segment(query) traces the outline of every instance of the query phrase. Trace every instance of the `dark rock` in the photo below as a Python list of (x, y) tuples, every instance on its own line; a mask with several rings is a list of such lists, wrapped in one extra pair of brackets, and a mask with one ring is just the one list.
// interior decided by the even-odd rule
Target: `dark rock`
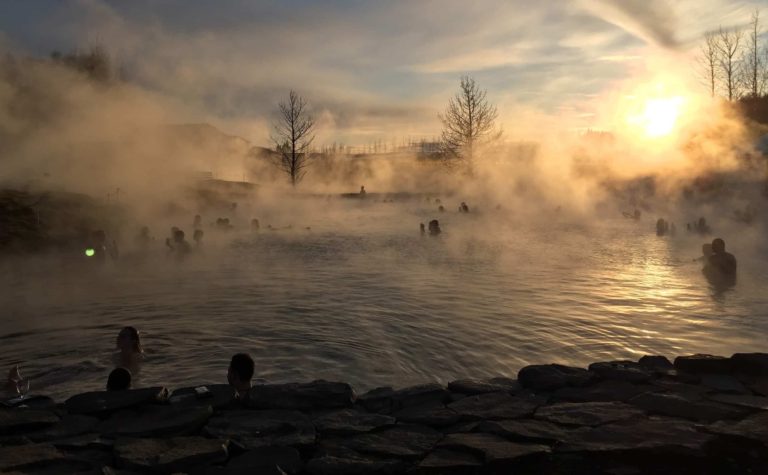
[(135, 389), (120, 391), (99, 391), (80, 394), (74, 396), (68, 399), (65, 403), (66, 410), (71, 414), (90, 414), (95, 415), (108, 413), (123, 409), (149, 404), (163, 403), (167, 401), (168, 393), (167, 389), (160, 387), (152, 387), (154, 388)]
[(588, 370), (596, 375), (597, 379), (602, 380), (611, 380), (624, 381), (632, 383), (645, 383), (652, 379), (651, 373), (646, 370), (637, 362), (625, 361), (596, 362), (589, 365)]
[(397, 409), (413, 406), (418, 406), (430, 404), (444, 403), (449, 396), (448, 391), (438, 383), (428, 383), (401, 389), (394, 391), (391, 397), (394, 402), (394, 408)]
[(287, 474), (295, 474), (300, 472), (303, 467), (301, 457), (297, 449), (290, 447), (264, 447), (257, 449), (251, 450), (235, 458), (232, 458), (227, 464), (227, 468), (231, 470), (236, 470), (249, 469), (251, 473), (262, 473), (262, 471), (273, 467), (277, 467)]
[(553, 392), (550, 397), (550, 401), (557, 402), (595, 402), (626, 401), (644, 392), (650, 391), (658, 388), (648, 384), (635, 384), (624, 381), (610, 380), (606, 380), (582, 387), (567, 387), (561, 388)]
[(488, 380), (466, 379), (453, 381), (448, 384), (448, 391), (469, 395), (474, 395), (501, 391), (514, 392), (519, 391), (521, 387), (517, 380), (508, 378), (495, 378)]
[(726, 374), (731, 372), (731, 360), (725, 357), (702, 354), (677, 357), (674, 362), (674, 366), (677, 370), (697, 374), (705, 373), (722, 374)]
[(52, 440), (69, 438), (94, 431), (99, 421), (97, 418), (89, 416), (76, 414), (73, 415), (65, 414), (60, 421), (56, 424), (43, 430), (35, 432), (29, 435), (30, 439), (37, 442)]
[(340, 408), (351, 406), (354, 398), (352, 387), (346, 383), (317, 380), (309, 383), (266, 384), (253, 386), (249, 394), (249, 406), (259, 409), (279, 409), (302, 410)]
[(459, 423), (460, 416), (457, 412), (438, 403), (439, 404), (428, 404), (420, 406), (409, 406), (395, 413), (398, 422), (421, 424), (433, 427), (444, 427)]
[(571, 425), (583, 425), (594, 426), (642, 416), (644, 413), (636, 407), (622, 402), (588, 402), (584, 403), (561, 403), (548, 406), (542, 406), (535, 412), (535, 417), (556, 423)]
[(731, 421), (723, 421), (710, 425), (707, 429), (711, 433), (733, 436), (753, 440), (761, 443), (764, 447), (768, 448), (768, 412), (759, 412), (740, 421), (735, 422)]
[(396, 421), (394, 417), (380, 414), (372, 414), (353, 409), (344, 409), (324, 414), (314, 419), (314, 425), (318, 432), (336, 435), (348, 435), (368, 432), (372, 430), (387, 426), (394, 425)]
[(760, 379), (753, 379), (747, 382), (746, 384), (749, 389), (755, 393), (765, 396), (768, 396), (768, 378), (762, 378)]
[(66, 454), (51, 445), (45, 444), (32, 444), (18, 446), (0, 447), (0, 471), (4, 472), (19, 471), (26, 473), (38, 473), (44, 471), (51, 473), (72, 473), (92, 469), (92, 465), (87, 462)]
[(479, 420), (470, 420), (468, 421), (461, 421), (458, 423), (450, 426), (444, 427), (439, 430), (445, 434), (465, 432), (473, 432), (478, 425), (483, 422)]
[(653, 381), (652, 385), (655, 389), (648, 392), (660, 392), (679, 395), (686, 398), (701, 399), (712, 389), (698, 384), (689, 384), (680, 382), (674, 379), (661, 378)]
[(373, 412), (389, 414), (393, 411), (393, 402), (392, 398), (395, 391), (390, 387), (380, 387), (371, 390), (357, 397), (356, 402), (367, 410)]
[(102, 434), (114, 436), (118, 435), (132, 437), (155, 437), (188, 435), (194, 433), (204, 426), (213, 413), (211, 406), (199, 407), (148, 406), (139, 410), (129, 410), (117, 412), (99, 425), (98, 430)]
[(412, 459), (421, 457), (427, 452), (433, 448), (436, 443), (442, 439), (443, 434), (427, 427), (415, 425), (398, 425), (379, 431), (360, 435), (347, 439), (338, 442), (338, 447), (345, 449), (350, 449), (356, 452), (386, 457), (393, 457), (407, 459)]
[(747, 374), (761, 375), (763, 376), (768, 375), (768, 353), (737, 353), (731, 356), (731, 366), (734, 372), (738, 373)]
[(228, 407), (232, 402), (234, 398), (234, 389), (230, 386), (226, 384), (209, 384), (207, 385), (202, 385), (208, 389), (207, 396), (199, 396), (194, 389), (201, 386), (201, 385), (177, 389), (170, 395), (169, 400), (171, 405), (180, 407), (211, 406), (214, 410)]
[(507, 464), (523, 457), (535, 454), (546, 454), (551, 450), (547, 445), (533, 444), (523, 444), (509, 441), (505, 439), (492, 434), (482, 433), (458, 433), (446, 436), (444, 440), (440, 442), (439, 447), (444, 448), (467, 451), (481, 455), (486, 463), (494, 465)]
[(178, 437), (162, 439), (117, 439), (114, 446), (115, 459), (119, 467), (137, 470), (148, 470), (166, 472), (186, 471), (205, 465), (224, 462), (227, 458), (227, 442), (219, 440), (200, 437)]
[(38, 395), (27, 395), (22, 401), (17, 398), (1, 402), (2, 406), (12, 408), (34, 409), (45, 410), (52, 410), (56, 408), (56, 404), (54, 400), (48, 396)]
[(114, 439), (103, 437), (101, 435), (93, 433), (89, 433), (71, 437), (56, 439), (49, 443), (57, 448), (65, 450), (73, 450), (77, 451), (86, 450), (94, 450), (111, 451), (114, 444)]
[(576, 432), (576, 429), (564, 427), (550, 422), (540, 420), (528, 419), (519, 419), (520, 420), (485, 421), (478, 424), (473, 432), (483, 432), (498, 435), (511, 440), (525, 442), (535, 442), (549, 444), (570, 440)]
[(0, 436), (18, 435), (22, 433), (29, 432), (49, 427), (59, 422), (59, 417), (53, 412), (49, 410), (43, 410), (19, 408), (7, 408), (5, 409), (0, 409)]
[(702, 374), (701, 376), (700, 384), (715, 391), (731, 393), (748, 393), (749, 391), (739, 380), (732, 376), (721, 374)]
[(540, 402), (530, 398), (524, 398), (512, 396), (508, 393), (504, 392), (497, 392), (467, 397), (459, 401), (449, 404), (448, 408), (456, 412), (463, 419), (510, 419), (524, 417), (532, 414)]
[(315, 444), (315, 429), (309, 417), (297, 411), (277, 410), (238, 410), (234, 411), (226, 411), (211, 418), (205, 428), (205, 432), (213, 437), (228, 438), (240, 444), (245, 448), (252, 449), (268, 446), (283, 446), (306, 447)]
[(739, 407), (712, 401), (700, 400), (683, 396), (678, 394), (650, 393), (644, 393), (630, 400), (629, 402), (651, 414), (657, 414), (704, 422), (712, 422), (723, 419), (734, 419), (744, 417), (749, 411)]
[(764, 410), (768, 410), (768, 397), (736, 394), (715, 394), (708, 396), (708, 399), (718, 402), (740, 406), (748, 408)]
[(641, 357), (638, 362), (640, 366), (648, 370), (662, 372), (670, 370), (674, 368), (673, 364), (665, 356), (651, 355), (646, 355)]
[(412, 473), (422, 475), (444, 475), (470, 475), (478, 473), (482, 466), (482, 461), (472, 454), (442, 449), (436, 449), (424, 458), (418, 465)]
[(592, 376), (588, 371), (582, 368), (578, 368), (555, 364), (547, 365), (533, 365), (522, 368), (518, 373), (517, 379), (523, 387), (538, 390), (553, 390), (567, 386), (581, 386), (586, 384), (591, 380)]
[(389, 458), (381, 458), (373, 456), (367, 456), (351, 452), (345, 452), (341, 454), (327, 454), (316, 457), (308, 461), (306, 468), (309, 473), (313, 475), (356, 475), (361, 474), (384, 475), (392, 475), (404, 473), (410, 464), (402, 460)]
[(578, 429), (576, 434), (563, 444), (557, 447), (556, 451), (569, 452), (600, 452), (621, 451), (619, 452), (658, 450), (681, 450), (702, 451), (705, 444), (712, 439), (711, 435), (698, 432), (693, 424), (675, 419), (663, 418), (642, 418), (622, 421), (591, 428)]

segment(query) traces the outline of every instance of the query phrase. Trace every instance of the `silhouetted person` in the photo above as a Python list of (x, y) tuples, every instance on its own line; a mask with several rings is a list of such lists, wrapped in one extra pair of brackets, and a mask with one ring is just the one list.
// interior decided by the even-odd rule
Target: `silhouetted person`
[(195, 215), (193, 223), (193, 229), (197, 230), (202, 228), (202, 219), (200, 215), (198, 214), (196, 215)]
[(85, 253), (88, 258), (100, 262), (105, 262), (108, 256), (116, 260), (118, 256), (117, 246), (114, 240), (110, 246), (107, 242), (106, 233), (102, 230), (96, 230), (91, 233), (89, 242), (86, 248)]
[(442, 213), (442, 212), (446, 211), (445, 210), (444, 206), (440, 205), (438, 208), (438, 211)]
[(703, 262), (707, 264), (709, 260), (709, 258), (712, 254), (712, 247), (711, 243), (705, 243), (703, 244), (702, 245), (702, 255), (694, 260), (694, 261), (698, 261)]
[(656, 232), (657, 236), (662, 236), (666, 235), (669, 230), (669, 226), (667, 222), (662, 218), (659, 218), (656, 223)]
[(152, 240), (148, 226), (143, 226), (140, 230), (138, 235), (136, 237), (135, 242), (137, 247), (143, 250), (148, 248)]
[(260, 223), (258, 219), (255, 218), (251, 220), (251, 230), (254, 231), (258, 231), (260, 228)]
[(712, 241), (712, 253), (709, 257), (708, 262), (708, 266), (712, 269), (717, 271), (724, 276), (732, 276), (736, 274), (737, 265), (736, 258), (725, 250), (725, 241), (719, 238), (717, 238)]
[(107, 391), (117, 391), (130, 389), (132, 376), (130, 371), (127, 368), (119, 367), (110, 372), (108, 378), (107, 387)]
[(437, 236), (441, 234), (441, 230), (439, 225), (439, 221), (435, 219), (434, 219), (429, 222), (429, 232), (430, 236)]
[(202, 244), (202, 240), (204, 235), (204, 231), (201, 229), (195, 229), (194, 233), (193, 234), (193, 238), (196, 247), (200, 247)]
[(364, 196), (366, 195), (366, 191), (364, 186), (361, 186), (360, 188), (360, 192), (358, 193), (362, 196)]
[(140, 365), (144, 358), (144, 354), (139, 331), (135, 327), (127, 326), (120, 331), (116, 339), (116, 347), (118, 351), (113, 357), (114, 362), (116, 366), (128, 368), (134, 372), (138, 371)]
[(420, 233), (423, 237), (424, 236), (426, 232), (424, 223), (420, 223)]
[(174, 233), (173, 240), (170, 244), (171, 252), (177, 259), (181, 259), (185, 257), (191, 252), (191, 246), (185, 239), (185, 233), (181, 230), (177, 229)]
[(469, 209), (466, 203), (462, 201), (459, 207), (459, 212), (466, 213), (470, 212), (469, 211)]
[(249, 390), (251, 389), (251, 381), (254, 373), (255, 365), (250, 355), (243, 353), (238, 353), (233, 356), (228, 369), (227, 378), (229, 384), (235, 391), (235, 398), (239, 400), (247, 399)]
[(707, 223), (705, 218), (704, 217), (700, 217), (697, 223), (695, 224), (697, 232), (703, 235), (710, 234), (711, 230), (710, 226)]

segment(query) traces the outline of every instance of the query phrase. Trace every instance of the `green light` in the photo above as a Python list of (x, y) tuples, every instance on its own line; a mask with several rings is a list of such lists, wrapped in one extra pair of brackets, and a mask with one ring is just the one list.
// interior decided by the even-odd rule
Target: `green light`
[(92, 248), (88, 248), (85, 250), (85, 254), (87, 257), (91, 257), (95, 255), (95, 250)]

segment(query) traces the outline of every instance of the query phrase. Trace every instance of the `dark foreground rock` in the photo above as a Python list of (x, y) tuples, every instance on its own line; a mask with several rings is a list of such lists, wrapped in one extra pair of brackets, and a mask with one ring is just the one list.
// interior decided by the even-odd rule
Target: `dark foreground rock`
[(446, 385), (430, 383), (399, 389), (379, 388), (357, 396), (348, 384), (320, 380), (308, 383), (258, 385), (253, 388), (247, 401), (232, 401), (232, 390), (224, 384), (208, 385), (208, 393), (200, 396), (193, 386), (175, 391), (170, 397), (163, 387), (114, 392), (94, 392), (74, 396), (61, 405), (32, 403), (0, 409), (0, 472), (35, 474), (80, 473), (109, 475), (186, 473), (191, 475), (278, 474), (300, 475), (377, 474), (505, 474), (509, 473), (596, 474), (676, 474), (765, 473), (768, 462), (768, 371), (766, 354), (742, 353), (729, 358), (703, 355), (676, 358), (674, 366), (664, 356), (646, 356), (636, 362), (624, 360), (593, 363), (586, 369), (555, 365), (532, 365), (520, 370), (518, 378), (460, 379)]

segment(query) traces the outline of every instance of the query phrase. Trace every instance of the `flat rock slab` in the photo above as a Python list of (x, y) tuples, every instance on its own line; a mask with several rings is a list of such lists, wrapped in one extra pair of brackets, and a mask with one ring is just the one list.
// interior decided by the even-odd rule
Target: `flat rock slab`
[(446, 449), (436, 449), (424, 458), (413, 471), (414, 474), (423, 475), (455, 475), (474, 474), (479, 472), (484, 463), (476, 456), (469, 453), (454, 451)]
[(463, 419), (511, 419), (525, 417), (532, 414), (539, 404), (539, 401), (531, 398), (516, 397), (504, 392), (496, 392), (467, 397), (458, 401), (449, 404), (448, 408), (456, 412)]
[(18, 435), (46, 428), (58, 423), (60, 419), (53, 411), (47, 410), (28, 409), (20, 408), (0, 409), (0, 436), (11, 436)]
[(544, 444), (549, 444), (571, 440), (577, 432), (577, 428), (565, 427), (546, 421), (530, 419), (520, 419), (518, 420), (486, 421), (482, 422), (475, 428), (473, 432), (491, 433), (514, 441), (543, 443)]
[[(234, 389), (230, 386), (226, 384), (210, 384), (206, 385), (201, 385), (177, 389), (169, 396), (169, 401), (172, 405), (181, 407), (210, 406), (214, 409), (219, 409), (228, 407), (232, 402), (234, 398)], [(199, 395), (195, 389), (202, 386), (208, 390), (207, 395)]]
[(439, 404), (429, 404), (421, 406), (409, 406), (395, 413), (395, 416), (398, 422), (421, 424), (438, 428), (450, 426), (459, 422), (460, 416), (456, 411), (438, 403)]
[(194, 433), (204, 426), (213, 413), (211, 406), (201, 407), (148, 406), (139, 410), (127, 410), (116, 413), (98, 425), (98, 433), (114, 436), (118, 435), (132, 437), (157, 437), (177, 435), (188, 435)]
[(736, 378), (730, 375), (718, 374), (700, 374), (700, 385), (701, 385), (714, 391), (731, 393), (748, 394), (749, 390)]
[(768, 374), (768, 353), (737, 353), (731, 356), (731, 365), (734, 372), (739, 373), (747, 374), (764, 375)]
[(361, 474), (384, 475), (392, 475), (405, 473), (410, 464), (400, 459), (385, 458), (381, 458), (359, 454), (351, 452), (341, 454), (328, 454), (316, 457), (309, 460), (306, 466), (307, 472), (313, 475), (357, 475)]
[(763, 410), (768, 410), (768, 397), (736, 394), (715, 394), (708, 397), (711, 400), (718, 402), (740, 406), (748, 408)]
[(727, 421), (723, 421), (713, 424), (706, 429), (713, 433), (740, 437), (761, 442), (768, 449), (768, 412), (760, 412), (737, 422)]
[(641, 357), (638, 362), (640, 366), (648, 370), (659, 372), (663, 372), (674, 369), (674, 365), (665, 356), (655, 355), (646, 355)]
[(153, 388), (135, 389), (120, 391), (102, 391), (90, 392), (76, 395), (68, 399), (65, 403), (66, 410), (71, 414), (90, 414), (95, 415), (108, 413), (123, 409), (149, 404), (161, 403), (166, 401), (169, 393), (165, 387), (153, 387)]
[(649, 384), (637, 384), (616, 380), (606, 380), (582, 387), (563, 387), (553, 392), (550, 397), (550, 401), (561, 402), (595, 402), (626, 401), (642, 393), (654, 390), (658, 390), (658, 388)]
[(621, 360), (622, 361), (599, 362), (590, 364), (588, 370), (596, 375), (596, 378), (600, 380), (612, 380), (623, 381), (633, 383), (645, 383), (652, 379), (652, 374), (638, 363), (633, 361)]
[(200, 437), (178, 437), (176, 438), (154, 439), (119, 439), (115, 442), (114, 449), (115, 459), (119, 467), (137, 470), (149, 470), (167, 472), (184, 471), (202, 466), (226, 461), (228, 453), (228, 443), (225, 441)]
[(52, 445), (44, 444), (32, 444), (27, 445), (4, 447), (0, 447), (0, 470), (4, 472), (12, 470), (22, 470), (26, 468), (38, 467), (42, 467), (66, 460), (66, 456)]
[(553, 390), (567, 386), (581, 386), (586, 384), (591, 380), (592, 376), (586, 369), (566, 366), (557, 364), (551, 364), (547, 365), (532, 365), (524, 367), (518, 372), (517, 379), (523, 387), (538, 390)]
[(592, 428), (583, 428), (570, 440), (555, 449), (560, 452), (596, 452), (648, 450), (672, 451), (681, 449), (691, 451), (702, 452), (705, 444), (711, 440), (713, 436), (697, 431), (692, 423), (668, 418), (654, 418), (650, 419), (636, 419), (612, 423)]
[(91, 416), (76, 414), (65, 414), (59, 422), (54, 425), (42, 430), (29, 434), (29, 438), (36, 442), (64, 439), (95, 431), (96, 427), (99, 423), (99, 419)]
[(226, 466), (230, 471), (235, 470), (247, 470), (251, 473), (262, 473), (263, 471), (276, 468), (287, 474), (297, 474), (302, 470), (303, 466), (302, 460), (299, 451), (292, 447), (264, 447), (257, 449), (249, 450), (243, 454), (231, 459)]
[(674, 366), (677, 370), (697, 374), (703, 373), (718, 374), (727, 374), (731, 372), (732, 367), (730, 359), (720, 356), (716, 356), (704, 354), (697, 354), (695, 355), (677, 357), (674, 362)]
[(501, 392), (506, 391), (512, 393), (521, 390), (521, 385), (514, 379), (500, 377), (486, 380), (472, 379), (465, 379), (453, 381), (448, 384), (448, 390), (452, 392), (469, 395), (474, 395), (495, 392)]
[(315, 444), (315, 428), (308, 416), (298, 411), (278, 410), (237, 410), (233, 411), (226, 411), (211, 418), (205, 428), (205, 433), (214, 437), (231, 439), (250, 449), (272, 446), (284, 446), (307, 447)]
[(612, 422), (643, 416), (644, 412), (635, 406), (620, 402), (587, 402), (585, 403), (561, 403), (540, 407), (535, 413), (535, 417), (559, 424), (586, 426), (595, 426)]
[(644, 393), (632, 399), (630, 403), (642, 409), (650, 414), (655, 414), (676, 417), (703, 422), (712, 422), (725, 419), (737, 419), (743, 417), (750, 412), (742, 407), (705, 400), (698, 400), (678, 394), (656, 393)]
[(550, 448), (546, 445), (534, 444), (525, 444), (513, 442), (492, 434), (482, 433), (459, 433), (446, 436), (444, 440), (440, 442), (439, 447), (467, 451), (483, 456), (485, 463), (494, 465), (512, 463), (519, 458), (535, 454), (544, 454), (550, 452)]
[(429, 451), (443, 438), (443, 434), (428, 427), (415, 425), (398, 425), (380, 431), (364, 434), (335, 442), (336, 448), (346, 449), (361, 453), (385, 457), (391, 457), (407, 459), (420, 458)]
[(318, 380), (308, 383), (265, 384), (253, 386), (249, 394), (249, 406), (259, 409), (274, 409), (305, 410), (339, 408), (351, 406), (354, 399), (354, 392), (349, 384), (340, 382), (331, 382), (323, 380)]
[(348, 435), (364, 433), (383, 427), (394, 425), (397, 420), (393, 417), (381, 414), (372, 414), (353, 409), (344, 409), (324, 414), (317, 417), (313, 420), (316, 430), (322, 434), (339, 435)]

